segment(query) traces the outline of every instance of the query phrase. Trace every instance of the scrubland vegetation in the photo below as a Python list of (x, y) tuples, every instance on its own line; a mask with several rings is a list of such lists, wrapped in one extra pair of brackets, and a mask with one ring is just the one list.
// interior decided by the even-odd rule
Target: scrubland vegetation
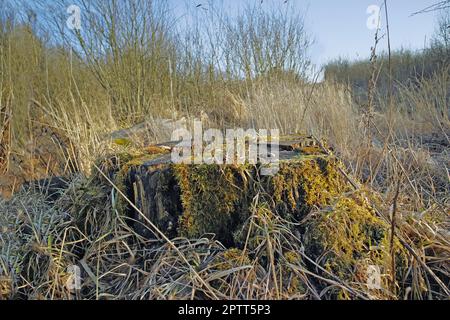
[[(165, 1), (33, 1), (0, 1), (0, 193), (0, 298), (11, 299), (218, 299), (449, 299), (450, 289), (450, 172), (450, 108), (450, 71), (448, 31), (448, 15), (439, 20), (434, 40), (422, 52), (398, 51), (390, 57), (382, 53), (371, 61), (336, 61), (325, 66), (325, 81), (318, 82), (312, 76), (308, 50), (314, 35), (309, 35), (302, 14), (285, 7), (266, 12), (258, 4), (232, 16), (215, 4), (189, 9), (188, 19), (179, 18)], [(120, 191), (120, 174), (126, 174), (132, 162), (146, 154), (142, 140), (123, 141), (108, 138), (112, 132), (144, 122), (149, 123), (148, 140), (154, 143), (170, 140), (170, 132), (161, 126), (161, 119), (206, 118), (205, 125), (215, 128), (277, 128), (285, 135), (296, 133), (313, 135), (334, 149), (326, 175), (310, 162), (284, 168), (284, 177), (257, 186), (248, 168), (176, 168), (184, 207), (192, 216), (226, 214), (238, 203), (243, 209), (242, 190), (247, 190), (248, 226), (244, 222), (239, 240), (230, 249), (218, 230), (216, 239), (199, 224), (184, 232), (147, 239), (132, 229), (124, 207), (131, 205)], [(365, 269), (370, 264), (382, 265), (382, 289), (367, 289)], [(82, 289), (73, 293), (66, 288), (69, 265), (79, 265), (83, 271)], [(66, 9), (71, 3), (81, 7), (82, 30), (68, 30)], [(58, 182), (59, 188), (31, 187), (32, 182), (54, 176), (65, 178)], [(202, 194), (202, 190), (213, 190), (222, 197), (220, 204)], [(292, 190), (302, 184), (301, 200)], [(273, 187), (274, 199), (265, 193)], [(381, 247), (373, 254), (371, 244)]]

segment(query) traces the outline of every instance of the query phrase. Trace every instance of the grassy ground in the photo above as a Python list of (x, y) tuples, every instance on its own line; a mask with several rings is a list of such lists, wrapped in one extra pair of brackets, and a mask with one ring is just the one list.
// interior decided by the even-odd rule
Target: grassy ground
[[(371, 109), (354, 101), (351, 87), (328, 79), (320, 84), (306, 81), (302, 74), (307, 65), (305, 53), (308, 41), (300, 18), (287, 16), (288, 20), (262, 12), (247, 12), (233, 21), (211, 15), (208, 22), (220, 20), (226, 34), (208, 34), (212, 48), (198, 40), (203, 29), (191, 30), (192, 39), (183, 33), (170, 34), (164, 8), (157, 7), (147, 11), (160, 17), (156, 24), (137, 32), (145, 38), (158, 39), (150, 54), (145, 42), (122, 43), (123, 38), (140, 39), (129, 29), (108, 30), (110, 34), (99, 34), (93, 27), (90, 34), (73, 34), (65, 39), (80, 52), (53, 45), (36, 27), (3, 17), (0, 23), (0, 191), (7, 199), (0, 200), (0, 298), (65, 299), (79, 298), (96, 299), (182, 299), (197, 298), (308, 299), (329, 298), (448, 299), (450, 283), (450, 197), (450, 123), (449, 116), (450, 68), (447, 62), (425, 78), (399, 84), (392, 102), (380, 94)], [(191, 239), (180, 237), (160, 241), (145, 239), (130, 227), (118, 205), (120, 194), (93, 166), (112, 154), (142, 152), (143, 143), (137, 138), (125, 143), (107, 138), (111, 132), (146, 121), (151, 127), (145, 142), (161, 142), (170, 138), (160, 119), (180, 120), (183, 116), (188, 123), (195, 118), (203, 118), (206, 127), (279, 128), (283, 134), (298, 133), (313, 134), (332, 146), (346, 173), (362, 184), (348, 196), (353, 202), (337, 201), (332, 204), (311, 207), (308, 214), (332, 235), (336, 224), (346, 232), (353, 223), (350, 213), (361, 192), (371, 197), (372, 214), (389, 230), (395, 218), (395, 240), (402, 252), (402, 272), (393, 283), (388, 272), (383, 273), (384, 290), (370, 291), (355, 265), (342, 270), (325, 264), (331, 251), (339, 255), (347, 244), (333, 241), (331, 236), (321, 240), (329, 246), (321, 256), (310, 254), (305, 249), (308, 239), (293, 232), (293, 223), (254, 199), (250, 216), (254, 227), (261, 232), (258, 243), (251, 248), (230, 249), (210, 238)], [(56, 185), (61, 195), (49, 201), (47, 188), (19, 190), (23, 182), (42, 179), (49, 176), (65, 176), (68, 183)], [(73, 294), (67, 289), (68, 265), (79, 265), (83, 273), (82, 290)], [(107, 37), (109, 55), (100, 58), (95, 42), (87, 42), (88, 48), (72, 41)], [(293, 43), (302, 50), (289, 51), (288, 58), (280, 64), (267, 58), (284, 51), (284, 43)], [(223, 52), (226, 68), (220, 72), (211, 67), (218, 64), (214, 52)], [(370, 249), (365, 244), (355, 247), (357, 257)], [(356, 217), (368, 214), (362, 204)], [(275, 33), (263, 28), (269, 21)], [(258, 60), (246, 59), (247, 50)], [(128, 8), (124, 12), (140, 12), (139, 8)], [(282, 23), (290, 23), (291, 28), (278, 28)], [(302, 66), (291, 65), (292, 61), (302, 61)], [(270, 55), (260, 49), (274, 48)], [(278, 42), (279, 36), (292, 42)], [(252, 32), (257, 36), (248, 44)]]

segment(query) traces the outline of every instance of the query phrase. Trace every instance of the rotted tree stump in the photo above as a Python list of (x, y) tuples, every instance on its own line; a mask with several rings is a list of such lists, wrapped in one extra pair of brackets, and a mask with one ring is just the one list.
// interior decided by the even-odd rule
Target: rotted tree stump
[[(257, 252), (267, 237), (276, 237), (281, 232), (287, 232), (301, 242), (302, 249), (311, 261), (319, 261), (322, 270), (341, 275), (348, 281), (364, 282), (367, 277), (367, 265), (379, 266), (384, 274), (390, 274), (392, 252), (396, 253), (397, 271), (405, 267), (406, 260), (401, 246), (397, 240), (392, 251), (389, 243), (390, 225), (378, 216), (370, 203), (378, 197), (370, 190), (355, 190), (355, 182), (350, 180), (340, 162), (326, 147), (312, 139), (298, 136), (281, 137), (279, 148), (279, 171), (273, 175), (261, 175), (262, 164), (174, 164), (171, 160), (171, 152), (176, 143), (168, 143), (149, 147), (133, 155), (123, 154), (107, 161), (102, 167), (129, 201), (118, 195), (116, 206), (120, 214), (128, 219), (132, 228), (143, 237), (154, 240), (158, 236), (148, 220), (169, 238), (184, 237), (192, 239), (206, 237), (218, 240), (226, 247), (236, 250), (244, 248), (250, 252)], [(293, 253), (291, 258), (300, 259), (299, 253)], [(383, 288), (389, 285), (387, 280), (383, 278)]]
[(197, 239), (208, 234), (228, 246), (241, 246), (245, 238), (246, 231), (246, 222), (259, 207), (264, 206), (286, 219), (299, 221), (315, 206), (327, 205), (332, 197), (348, 190), (349, 185), (337, 170), (339, 165), (338, 160), (312, 138), (297, 136), (283, 137), (279, 144), (279, 171), (273, 176), (261, 176), (261, 165), (242, 164), (238, 165), (195, 164), (175, 164), (171, 162), (171, 150), (177, 143), (171, 142), (149, 147), (136, 155), (119, 155), (121, 165), (112, 175), (116, 184), (139, 210), (135, 210), (124, 198), (120, 199), (118, 206), (131, 220), (133, 229), (144, 237), (153, 238), (154, 232), (142, 216), (147, 218), (169, 237), (183, 236)]
[[(99, 177), (95, 174), (79, 186), (74, 185), (70, 193), (80, 194), (76, 202), (70, 202), (76, 222), (85, 224), (76, 204), (81, 203), (84, 207), (102, 205), (105, 199), (113, 199), (114, 208), (130, 225), (138, 233), (149, 240), (157, 237), (153, 224), (169, 238), (184, 237), (194, 239), (207, 236), (218, 240), (228, 248), (221, 257), (227, 259), (225, 267), (234, 268), (233, 259), (239, 258), (239, 266), (250, 259), (256, 259), (259, 266), (271, 266), (278, 265), (282, 274), (295, 277), (297, 285), (291, 285), (293, 281), (288, 281), (289, 289), (299, 293), (303, 292), (297, 271), (293, 273), (290, 264), (310, 269), (315, 274), (320, 267), (320, 278), (335, 274), (348, 283), (359, 283), (364, 287), (367, 276), (367, 266), (378, 266), (383, 274), (389, 274), (391, 252), (402, 255), (397, 242), (393, 251), (389, 246), (389, 226), (375, 214), (364, 194), (355, 191), (352, 185), (342, 173), (341, 163), (323, 145), (310, 138), (295, 136), (281, 138), (279, 170), (275, 175), (261, 175), (262, 164), (174, 164), (171, 160), (171, 151), (177, 143), (168, 143), (149, 147), (130, 153), (124, 153), (102, 160), (95, 166), (103, 171)], [(102, 197), (110, 194), (110, 179), (121, 192), (114, 197)], [(268, 238), (274, 238), (280, 245), (276, 253), (263, 243), (273, 243)], [(398, 265), (404, 269), (406, 259), (396, 259)], [(328, 290), (330, 283), (326, 281), (318, 289)], [(135, 243), (136, 237), (126, 237), (131, 243)], [(295, 246), (283, 246), (291, 241), (295, 242)], [(279, 233), (289, 234), (289, 237), (278, 237)], [(382, 288), (387, 288), (387, 281), (383, 280)], [(89, 183), (96, 187), (90, 193)], [(109, 210), (98, 210), (104, 214), (109, 214)], [(155, 242), (149, 241), (150, 246)]]

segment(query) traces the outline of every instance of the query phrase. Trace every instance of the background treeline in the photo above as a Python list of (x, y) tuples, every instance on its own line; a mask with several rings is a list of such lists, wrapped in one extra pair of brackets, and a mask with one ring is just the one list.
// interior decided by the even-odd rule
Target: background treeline
[(405, 86), (420, 86), (421, 81), (430, 79), (447, 67), (450, 61), (450, 14), (443, 11), (438, 19), (438, 24), (435, 34), (430, 42), (424, 49), (417, 51), (402, 49), (391, 53), (391, 72), (389, 66), (389, 55), (385, 52), (377, 52), (376, 59), (368, 60), (349, 61), (345, 59), (338, 59), (327, 64), (324, 69), (325, 71), (324, 75), (326, 80), (335, 80), (339, 82), (350, 86), (354, 95), (358, 102), (362, 104), (367, 103), (367, 97), (369, 84), (369, 80), (375, 69), (377, 84), (375, 89), (379, 98), (386, 99), (389, 91), (390, 79), (392, 75), (392, 88), (394, 94), (398, 94), (400, 89)]
[[(187, 20), (176, 16), (167, 1), (23, 1), (0, 1), (0, 70), (2, 77), (0, 88), (2, 105), (10, 105), (15, 119), (24, 117), (29, 111), (30, 103), (37, 102), (54, 116), (59, 116), (71, 110), (89, 107), (92, 114), (112, 117), (123, 125), (140, 121), (147, 114), (167, 116), (175, 111), (195, 115), (199, 110), (227, 104), (229, 93), (238, 94), (248, 92), (258, 79), (281, 77), (297, 81), (303, 79), (309, 63), (307, 52), (310, 40), (304, 29), (303, 17), (289, 9), (288, 5), (277, 10), (267, 11), (260, 5), (249, 6), (236, 16), (229, 15), (212, 1), (208, 6), (208, 10), (194, 7), (189, 9)], [(80, 7), (82, 30), (68, 30), (66, 23), (68, 6), (74, 4)]]

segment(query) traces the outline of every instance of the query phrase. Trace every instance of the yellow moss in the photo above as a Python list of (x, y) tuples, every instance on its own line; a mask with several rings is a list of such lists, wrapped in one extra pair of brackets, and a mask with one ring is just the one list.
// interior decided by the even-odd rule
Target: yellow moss
[(12, 282), (11, 278), (7, 277), (0, 277), (0, 300), (4, 300), (9, 299), (12, 292)]
[(312, 155), (315, 154), (319, 154), (323, 153), (322, 149), (318, 146), (305, 146), (297, 148), (303, 153)]
[(301, 259), (301, 255), (297, 252), (292, 251), (288, 251), (284, 253), (284, 257), (288, 263), (294, 264), (298, 263)]
[(337, 170), (338, 162), (332, 158), (320, 157), (319, 156), (312, 159), (304, 159), (294, 162), (283, 163), (278, 174), (273, 178), (274, 192), (274, 199), (279, 203), (287, 201), (290, 205), (293, 211), (300, 206), (309, 207), (316, 205), (327, 205), (332, 198), (345, 191), (348, 187)]
[(118, 138), (113, 140), (113, 143), (120, 146), (130, 146), (132, 144), (131, 140), (124, 138)]
[(169, 150), (165, 148), (157, 146), (148, 146), (144, 148), (145, 153), (149, 154), (153, 154), (159, 155), (164, 154), (169, 152)]
[(242, 195), (239, 186), (238, 176), (239, 172), (238, 167), (229, 166), (207, 165), (175, 165), (174, 169), (181, 191), (181, 198), (184, 211), (179, 224), (179, 230), (181, 235), (189, 237), (199, 237), (207, 233), (212, 233), (216, 234), (217, 238), (224, 241), (230, 241), (233, 219), (233, 213), (235, 213), (235, 206)]
[[(179, 234), (188, 237), (199, 237), (207, 233), (214, 233), (220, 241), (224, 240), (227, 244), (242, 245), (246, 237), (246, 228), (241, 228), (239, 224), (250, 217), (251, 206), (250, 201), (263, 190), (253, 185), (249, 190), (248, 171), (254, 169), (247, 165), (234, 166), (202, 165), (174, 165), (174, 170), (181, 192), (181, 199), (183, 207), (183, 214), (179, 221)], [(288, 216), (294, 212), (304, 213), (312, 207), (328, 205), (333, 197), (347, 190), (348, 187), (337, 170), (338, 162), (333, 158), (325, 156), (314, 156), (306, 157), (302, 156), (298, 159), (281, 163), (280, 171), (274, 177), (263, 177), (264, 182), (272, 192), (276, 205), (281, 204), (282, 208), (273, 208), (272, 201), (265, 196), (260, 197), (260, 208), (254, 212), (258, 218), (270, 224), (273, 219), (266, 214), (279, 214), (290, 219), (299, 217)], [(249, 240), (249, 245), (259, 242), (255, 233)], [(286, 212), (285, 205), (291, 208)]]
[(232, 248), (223, 252), (220, 257), (219, 261), (216, 266), (217, 269), (222, 271), (227, 270), (245, 265), (250, 265), (250, 260), (247, 254), (246, 255), (243, 251), (236, 248)]
[[(369, 265), (379, 266), (383, 275), (390, 275), (391, 263), (389, 236), (389, 225), (377, 216), (362, 192), (353, 192), (348, 183), (339, 171), (341, 164), (332, 156), (321, 154), (319, 148), (314, 146), (302, 146), (303, 150), (296, 158), (280, 162), (280, 170), (275, 176), (261, 177), (255, 174), (256, 168), (250, 165), (198, 165), (170, 164), (170, 170), (175, 176), (182, 207), (176, 208), (174, 218), (179, 217), (176, 235), (195, 239), (211, 233), (227, 247), (242, 247), (245, 242), (250, 253), (277, 230), (284, 221), (300, 222), (314, 208), (318, 208), (317, 214), (309, 216), (305, 223), (285, 227), (301, 235), (306, 253), (328, 271), (346, 282), (361, 286), (360, 289), (366, 291), (367, 269)], [(276, 272), (280, 277), (282, 292), (290, 295), (305, 293), (304, 279), (296, 272), (295, 265), (306, 267), (298, 252), (289, 251), (275, 258)], [(121, 190), (125, 190), (130, 170), (170, 151), (156, 146), (151, 146), (133, 154), (120, 155), (114, 180)], [(233, 248), (217, 256), (217, 270), (225, 270), (248, 264), (251, 260), (238, 249)], [(399, 275), (406, 264), (406, 254), (396, 240), (395, 249)], [(333, 288), (334, 297), (345, 299), (353, 298), (348, 292)], [(126, 203), (119, 199), (118, 210), (124, 212)], [(388, 276), (382, 276), (382, 286), (388, 288)], [(258, 255), (259, 261), (266, 261), (263, 253)], [(154, 165), (147, 170), (158, 170), (160, 166)], [(235, 275), (239, 277), (244, 273), (239, 272)], [(221, 282), (220, 286), (228, 284)]]
[(299, 265), (301, 261), (301, 255), (297, 252), (292, 251), (288, 251), (283, 254), (286, 263), (280, 262), (281, 267), (280, 269), (283, 287), (283, 291), (288, 295), (286, 296), (291, 296), (295, 294), (302, 294), (306, 291), (302, 280), (298, 274), (294, 271), (292, 267), (287, 264), (295, 265)]
[[(368, 265), (378, 266), (383, 274), (390, 274), (391, 265), (389, 225), (379, 218), (367, 202), (362, 194), (356, 193), (349, 196), (341, 196), (327, 213), (321, 216), (309, 226), (310, 233), (307, 237), (306, 245), (310, 255), (318, 256), (327, 253), (322, 259), (325, 269), (342, 279), (365, 285), (367, 278), (367, 269)], [(405, 267), (406, 260), (406, 253), (398, 241), (394, 241), (395, 253), (400, 270)], [(340, 292), (337, 298), (348, 299), (348, 293)], [(387, 278), (383, 278), (382, 287), (387, 288), (388, 284)]]

